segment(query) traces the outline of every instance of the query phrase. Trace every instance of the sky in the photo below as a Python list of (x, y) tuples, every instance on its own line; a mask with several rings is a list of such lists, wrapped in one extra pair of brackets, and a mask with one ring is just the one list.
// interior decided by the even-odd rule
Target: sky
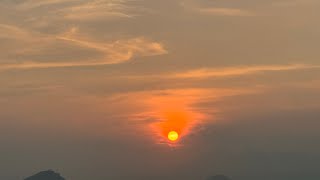
[[(52, 169), (60, 173), (68, 180), (122, 180), (126, 179), (141, 180), (201, 180), (216, 174), (224, 174), (235, 180), (320, 180), (320, 50), (320, 1), (312, 0), (114, 0), (0, 0), (0, 179), (19, 180), (43, 170)], [(171, 130), (179, 133), (179, 139), (172, 143), (166, 136)]]

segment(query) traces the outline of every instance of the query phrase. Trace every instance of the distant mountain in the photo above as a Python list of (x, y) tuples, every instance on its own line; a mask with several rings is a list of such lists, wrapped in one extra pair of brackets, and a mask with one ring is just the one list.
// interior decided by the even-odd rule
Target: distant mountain
[(44, 171), (36, 174), (32, 176), (25, 179), (23, 180), (65, 180), (64, 178), (60, 176), (60, 174), (53, 172), (55, 171), (49, 170), (48, 171)]
[(205, 180), (232, 180), (228, 177), (223, 175), (217, 175), (209, 177)]

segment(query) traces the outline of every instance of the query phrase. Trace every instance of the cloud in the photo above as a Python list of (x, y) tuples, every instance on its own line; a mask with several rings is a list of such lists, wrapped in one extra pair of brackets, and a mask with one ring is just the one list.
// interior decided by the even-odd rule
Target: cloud
[(77, 28), (71, 28), (70, 31), (64, 34), (56, 37), (59, 39), (70, 43), (76, 45), (88, 48), (98, 50), (96, 51), (104, 52), (107, 56), (103, 59), (107, 59), (110, 62), (116, 63), (128, 60), (136, 56), (153, 56), (157, 55), (166, 54), (167, 52), (164, 47), (161, 43), (153, 42), (143, 37), (132, 38), (125, 40), (118, 40), (110, 43), (91, 41), (93, 40), (88, 40), (83, 36), (77, 34)]
[[(75, 66), (92, 66), (122, 63), (137, 57), (152, 56), (166, 54), (167, 52), (162, 43), (154, 41), (144, 36), (134, 36), (126, 35), (115, 38), (107, 38), (105, 30), (96, 27), (92, 33), (90, 21), (103, 20), (107, 20), (111, 17), (131, 17), (129, 12), (131, 8), (128, 3), (135, 0), (95, 0), (91, 1), (85, 0), (24, 0), (22, 1), (16, 1), (0, 2), (6, 7), (4, 13), (6, 15), (2, 19), (10, 21), (4, 21), (0, 26), (0, 47), (2, 51), (0, 55), (0, 70), (39, 68), (68, 67)], [(12, 16), (12, 12), (17, 17), (24, 16), (23, 20)]]
[[(18, 63), (5, 63), (1, 65), (0, 69), (4, 70), (15, 69), (45, 68), (63, 67), (86, 66), (94, 66), (121, 63), (131, 60), (135, 57), (152, 56), (166, 54), (167, 52), (161, 43), (153, 42), (143, 37), (140, 37), (128, 39), (113, 41), (115, 42), (104, 43), (93, 41), (80, 39), (73, 37), (62, 36), (58, 36), (57, 40), (63, 41), (69, 45), (67, 46), (71, 46), (90, 50), (90, 48), (103, 56), (98, 59), (94, 59), (88, 60), (88, 58), (79, 59), (78, 61), (71, 61), (67, 59), (61, 60), (59, 62), (53, 61), (45, 62), (28, 60), (24, 60)], [(19, 54), (21, 55), (26, 56), (30, 55), (34, 56), (40, 55), (45, 58), (49, 52), (43, 52), (43, 48), (38, 51), (32, 51), (26, 50)], [(55, 46), (54, 44), (52, 45), (50, 41), (49, 43), (41, 45), (44, 47), (47, 46)], [(66, 57), (68, 54), (65, 54)]]
[(207, 3), (196, 1), (191, 0), (189, 1), (188, 1), (180, 3), (181, 7), (192, 12), (206, 15), (219, 16), (237, 16), (239, 17), (244, 16), (242, 17), (249, 16), (255, 16), (255, 13), (252, 12), (248, 10), (241, 8), (228, 7), (224, 4), (215, 3), (215, 5), (214, 7), (212, 3)]
[(137, 0), (91, 0), (93, 1), (85, 0), (22, 0), (20, 1), (8, 1), (0, 2), (0, 8), (3, 14), (1, 19), (3, 23), (9, 23), (13, 25), (21, 26), (22, 25), (29, 29), (44, 29), (52, 31), (59, 31), (67, 25), (70, 24), (74, 25), (80, 23), (84, 25), (94, 22), (107, 22), (111, 20), (116, 20), (124, 18), (131, 18), (141, 13), (142, 9), (136, 6), (135, 7), (133, 2)]
[(94, 20), (107, 17), (132, 17), (132, 15), (126, 12), (129, 8), (128, 6), (124, 5), (125, 1), (121, 0), (111, 0), (107, 1), (95, 0), (97, 1), (93, 1), (66, 8), (62, 11), (64, 15), (63, 15), (66, 19), (75, 20)]
[(317, 3), (319, 1), (315, 0), (281, 0), (283, 1), (278, 1), (272, 2), (273, 7), (274, 6), (281, 7), (291, 7), (299, 5), (308, 5), (313, 3)]
[(254, 13), (250, 12), (246, 10), (234, 8), (217, 8), (214, 7), (210, 8), (198, 8), (197, 11), (203, 14), (211, 15), (222, 16), (254, 16)]
[(219, 77), (235, 76), (253, 74), (264, 72), (273, 71), (280, 71), (299, 70), (316, 68), (320, 68), (320, 65), (316, 65), (296, 64), (291, 64), (287, 65), (268, 65), (248, 66), (236, 67), (214, 68), (203, 68), (174, 74), (169, 77), (178, 78), (200, 78)]
[[(155, 79), (169, 79), (173, 80), (180, 79), (195, 79), (218, 78), (223, 78), (235, 76), (242, 76), (254, 74), (275, 72), (301, 70), (320, 69), (320, 65), (304, 64), (275, 64), (271, 65), (258, 65), (228, 66), (216, 68), (211, 67), (205, 68), (197, 68), (189, 70), (179, 71), (171, 73), (149, 75), (148, 77)], [(138, 79), (146, 79), (146, 77), (142, 75), (128, 75), (126, 76), (122, 76), (123, 78)]]
[(153, 56), (165, 54), (168, 52), (161, 43), (153, 41), (144, 37), (135, 37), (105, 42), (94, 40), (93, 37), (79, 33), (79, 29), (74, 27), (64, 33), (56, 35), (43, 34), (29, 30), (16, 26), (4, 24), (0, 24), (0, 38), (5, 39), (9, 39), (6, 44), (0, 43), (0, 48), (4, 50), (0, 57), (0, 70), (19, 69), (42, 68), (64, 67), (81, 66), (94, 66), (121, 63), (132, 59), (135, 57)]
[(91, 1), (83, 0), (43, 0), (45, 1), (39, 0), (28, 0), (17, 4), (15, 9), (19, 11), (27, 11), (33, 14), (33, 13), (42, 12), (45, 8), (47, 11), (45, 16), (40, 16), (37, 18), (44, 18), (51, 21), (59, 19), (62, 20), (82, 21), (103, 20), (110, 18), (115, 18), (124, 17), (126, 18), (134, 16), (128, 11), (134, 9), (129, 6), (126, 3), (134, 0), (95, 0)]
[(79, 0), (25, 0), (27, 1), (23, 1), (23, 2), (17, 5), (18, 9), (28, 10), (30, 9), (42, 7), (47, 6), (57, 5), (60, 4), (72, 2), (76, 2)]
[(6, 24), (0, 24), (0, 38), (15, 38), (20, 37), (18, 38), (25, 37), (28, 33), (22, 29), (15, 26), (10, 25)]

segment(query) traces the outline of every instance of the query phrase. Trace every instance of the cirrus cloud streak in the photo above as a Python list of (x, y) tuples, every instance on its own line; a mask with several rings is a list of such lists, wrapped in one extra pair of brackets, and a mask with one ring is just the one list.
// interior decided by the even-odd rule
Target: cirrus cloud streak
[(235, 76), (242, 75), (254, 74), (258, 73), (274, 71), (283, 71), (298, 70), (311, 69), (315, 69), (320, 68), (320, 65), (295, 64), (289, 64), (287, 65), (268, 65), (246, 66), (230, 67), (218, 68), (201, 68), (199, 69), (182, 72), (171, 75), (171, 77), (178, 78), (200, 78), (219, 77)]

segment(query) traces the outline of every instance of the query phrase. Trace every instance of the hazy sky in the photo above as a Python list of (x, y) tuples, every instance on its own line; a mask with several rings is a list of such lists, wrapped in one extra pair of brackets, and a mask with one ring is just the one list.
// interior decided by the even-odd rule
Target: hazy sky
[[(70, 180), (122, 180), (126, 179), (141, 180), (201, 180), (210, 175), (225, 174), (236, 180), (320, 180), (320, 22), (320, 0), (115, 0), (0, 0), (0, 180), (20, 180), (41, 170), (54, 169)], [(180, 139), (173, 143), (168, 141), (166, 135), (171, 129), (180, 133)]]

